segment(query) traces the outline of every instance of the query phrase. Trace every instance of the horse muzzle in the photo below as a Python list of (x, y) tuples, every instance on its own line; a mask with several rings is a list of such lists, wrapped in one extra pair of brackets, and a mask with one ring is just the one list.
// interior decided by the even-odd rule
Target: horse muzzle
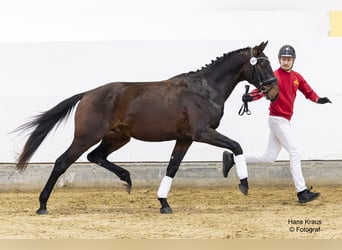
[(263, 91), (267, 100), (270, 100), (272, 102), (276, 100), (278, 98), (279, 94), (279, 88), (277, 84), (273, 84), (275, 85), (269, 85), (266, 87), (264, 87), (268, 90), (264, 91)]

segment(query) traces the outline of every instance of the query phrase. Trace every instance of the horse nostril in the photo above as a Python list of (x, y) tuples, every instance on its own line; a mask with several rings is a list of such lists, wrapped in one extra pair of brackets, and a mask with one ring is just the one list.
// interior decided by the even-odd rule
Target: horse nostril
[(266, 87), (262, 86), (261, 88), (261, 92), (266, 93), (268, 92), (266, 91), (268, 91)]

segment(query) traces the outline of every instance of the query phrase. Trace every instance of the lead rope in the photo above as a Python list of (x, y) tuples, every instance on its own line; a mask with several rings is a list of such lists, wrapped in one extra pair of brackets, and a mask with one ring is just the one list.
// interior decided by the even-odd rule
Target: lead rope
[[(248, 103), (247, 101), (243, 101), (243, 103), (238, 113), (241, 117), (245, 112), (248, 116), (249, 114), (250, 116), (251, 112), (248, 107)], [(250, 85), (249, 87), (249, 85), (245, 85), (245, 94), (248, 94), (249, 90)]]

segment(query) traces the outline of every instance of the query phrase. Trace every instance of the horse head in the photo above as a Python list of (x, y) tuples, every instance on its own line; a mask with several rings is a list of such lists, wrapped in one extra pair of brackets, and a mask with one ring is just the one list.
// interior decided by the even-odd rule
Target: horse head
[(252, 84), (262, 92), (265, 94), (266, 99), (272, 101), (276, 100), (279, 94), (279, 90), (276, 77), (275, 77), (268, 58), (263, 52), (268, 42), (262, 42), (261, 44), (250, 49), (249, 56), (247, 61), (243, 67), (243, 71), (244, 77), (248, 82)]

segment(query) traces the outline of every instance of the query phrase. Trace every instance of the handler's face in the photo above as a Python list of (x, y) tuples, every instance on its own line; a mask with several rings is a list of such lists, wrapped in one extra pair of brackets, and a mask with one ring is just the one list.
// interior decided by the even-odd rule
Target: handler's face
[(283, 70), (288, 72), (291, 71), (294, 61), (294, 58), (290, 56), (281, 56), (279, 60), (280, 64), (280, 66)]

